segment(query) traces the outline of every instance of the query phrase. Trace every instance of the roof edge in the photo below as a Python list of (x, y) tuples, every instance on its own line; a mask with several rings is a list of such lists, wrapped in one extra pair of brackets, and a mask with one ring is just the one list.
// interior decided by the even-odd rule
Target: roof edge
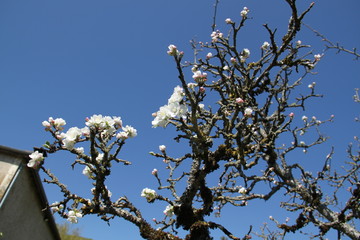
[(21, 158), (23, 163), (24, 168), (27, 168), (24, 170), (30, 171), (30, 174), (34, 181), (33, 181), (37, 190), (41, 203), (41, 207), (42, 207), (45, 220), (46, 221), (47, 221), (54, 235), (56, 240), (61, 240), (59, 232), (56, 225), (55, 220), (53, 215), (48, 207), (48, 202), (46, 194), (39, 174), (38, 170), (33, 169), (26, 166), (29, 159), (30, 159), (29, 154), (33, 153), (30, 151), (21, 150), (12, 148), (6, 146), (0, 145), (0, 153), (2, 153), (13, 156)]

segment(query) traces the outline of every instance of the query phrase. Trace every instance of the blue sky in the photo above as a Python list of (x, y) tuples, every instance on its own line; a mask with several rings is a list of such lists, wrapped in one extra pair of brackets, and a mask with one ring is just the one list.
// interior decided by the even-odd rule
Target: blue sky
[[(151, 175), (151, 169), (158, 168), (160, 172), (165, 170), (161, 162), (149, 155), (148, 151), (157, 151), (159, 145), (166, 144), (173, 155), (187, 150), (187, 145), (177, 144), (170, 140), (177, 134), (170, 129), (151, 129), (152, 113), (165, 104), (173, 89), (178, 83), (174, 62), (166, 53), (168, 44), (172, 43), (185, 52), (184, 59), (193, 60), (189, 40), (194, 38), (205, 42), (210, 40), (214, 1), (205, 0), (191, 1), (157, 0), (153, 1), (135, 0), (71, 0), (2, 0), (0, 4), (0, 114), (0, 144), (14, 148), (29, 150), (44, 143), (49, 137), (40, 124), (50, 116), (64, 118), (70, 126), (83, 127), (85, 117), (97, 114), (121, 116), (124, 122), (138, 129), (138, 137), (126, 143), (122, 157), (134, 163), (127, 168), (117, 166), (109, 183), (115, 196), (126, 195), (144, 210), (144, 215), (149, 219), (162, 216), (164, 205), (149, 205), (139, 197), (141, 189), (145, 187), (156, 188), (156, 181)], [(360, 113), (359, 105), (354, 104), (351, 98), (356, 87), (360, 87), (359, 61), (354, 61), (352, 56), (328, 51), (317, 67), (318, 74), (306, 81), (316, 81), (318, 92), (324, 94), (324, 98), (311, 102), (306, 114), (310, 116), (315, 115), (321, 120), (335, 114), (335, 122), (323, 128), (330, 138), (328, 147), (335, 145), (338, 159), (343, 160), (346, 146), (360, 129), (352, 120)], [(263, 42), (267, 40), (266, 31), (261, 25), (265, 23), (283, 33), (289, 17), (285, 1), (251, 0), (221, 0), (218, 11), (218, 28), (225, 32), (226, 27), (224, 21), (228, 17), (239, 21), (239, 13), (245, 5), (250, 9), (250, 20), (244, 30), (241, 47), (248, 48), (255, 54)], [(305, 21), (333, 41), (338, 42), (349, 48), (360, 47), (359, 14), (360, 4), (358, 0), (339, 1), (338, 0), (317, 1)], [(78, 225), (84, 236), (96, 239), (140, 239), (136, 228), (122, 220), (113, 221), (110, 227), (94, 217), (84, 218)], [(223, 220), (233, 233), (242, 234), (248, 230), (240, 227), (251, 223), (256, 228), (266, 221), (272, 202), (256, 208), (241, 209), (236, 216), (230, 214)], [(63, 177), (66, 184), (87, 194), (87, 180), (76, 171), (72, 174), (69, 164), (73, 157), (61, 156), (48, 161), (50, 167)], [(305, 28), (298, 38), (312, 45), (314, 53), (322, 53), (323, 46), (319, 38)], [(58, 198), (55, 189), (46, 187), (50, 203)], [(300, 4), (301, 10), (309, 5), (311, 1), (303, 0)], [(246, 221), (238, 215), (254, 216)], [(306, 156), (307, 164), (317, 160)], [(324, 148), (315, 157), (322, 156)], [(304, 113), (296, 113), (299, 117)]]

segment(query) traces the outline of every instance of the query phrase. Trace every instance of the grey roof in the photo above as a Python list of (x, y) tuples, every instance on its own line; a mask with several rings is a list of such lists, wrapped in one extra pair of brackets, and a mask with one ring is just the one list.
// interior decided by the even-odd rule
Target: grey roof
[[(55, 221), (53, 216), (49, 208), (48, 207), (48, 201), (38, 172), (39, 171), (34, 169), (26, 167), (25, 170), (29, 171), (32, 179), (39, 198), (41, 202), (41, 206), (43, 210), (44, 220), (48, 223), (50, 228), (54, 235), (55, 239), (60, 240), (61, 240)], [(23, 160), (23, 163), (26, 165), (29, 160), (29, 156), (32, 152), (31, 151), (27, 151), (15, 149), (8, 147), (0, 145), (0, 153), (1, 153), (12, 156), (17, 157)]]

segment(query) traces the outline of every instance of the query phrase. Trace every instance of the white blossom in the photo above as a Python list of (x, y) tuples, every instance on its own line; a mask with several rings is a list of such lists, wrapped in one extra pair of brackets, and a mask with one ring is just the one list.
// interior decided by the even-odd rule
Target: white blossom
[(71, 209), (68, 213), (68, 217), (67, 220), (72, 223), (78, 223), (78, 218), (82, 218), (82, 214), (76, 209), (72, 210)]
[(84, 148), (83, 147), (79, 147), (74, 150), (76, 150), (78, 154), (83, 154), (84, 152)]
[(211, 36), (213, 42), (219, 41), (218, 40), (218, 39), (223, 37), (223, 33), (221, 33), (218, 29), (217, 31), (213, 31), (210, 36)]
[(128, 134), (125, 132), (119, 132), (116, 136), (117, 140), (118, 139), (124, 140), (128, 138)]
[(229, 18), (225, 19), (225, 21), (227, 24), (231, 24), (232, 22), (233, 21)]
[(169, 97), (168, 103), (180, 102), (183, 98), (184, 94), (184, 91), (182, 87), (178, 86), (177, 85), (174, 89), (173, 93), (170, 98)]
[(167, 217), (172, 217), (174, 214), (174, 207), (172, 205), (168, 205), (163, 212)]
[(63, 138), (62, 142), (64, 147), (69, 150), (73, 149), (74, 145), (78, 139), (82, 134), (82, 130), (76, 127), (71, 127), (66, 133), (61, 135)]
[(314, 54), (315, 61), (320, 61), (320, 60), (322, 56), (321, 54), (316, 54), (315, 56)]
[(243, 187), (241, 187), (238, 192), (241, 194), (246, 194), (247, 193), (247, 189)]
[(30, 159), (28, 163), (27, 162), (27, 166), (31, 168), (35, 168), (39, 165), (41, 164), (41, 163), (44, 159), (43, 153), (41, 153), (37, 151), (34, 152), (29, 155)]
[(195, 83), (189, 83), (188, 82), (187, 87), (193, 90), (195, 89), (195, 87), (199, 84)]
[(136, 137), (137, 135), (137, 130), (131, 126), (127, 125), (126, 126), (122, 128), (125, 133), (127, 133), (127, 136), (131, 138)]
[(51, 128), (51, 124), (47, 121), (43, 121), (42, 124), (44, 127), (48, 129)]
[[(61, 118), (57, 118), (54, 120), (51, 118), (53, 120), (48, 122), (52, 122), (52, 123), (56, 129), (61, 130), (62, 130), (64, 125), (66, 125), (66, 124), (65, 120)], [(50, 121), (50, 118), (49, 119)]]
[(268, 49), (270, 45), (269, 42), (266, 41), (262, 44), (261, 49), (266, 50)]
[(196, 82), (202, 82), (207, 80), (207, 73), (203, 72), (202, 73), (199, 69), (198, 71), (195, 71), (192, 77)]
[(83, 168), (82, 174), (83, 174), (89, 178), (90, 179), (92, 179), (94, 177), (93, 173), (90, 168), (91, 167), (85, 166), (84, 170)]
[(141, 197), (145, 197), (149, 203), (150, 202), (153, 201), (157, 196), (156, 191), (148, 188), (144, 188), (141, 193)]
[(249, 59), (250, 54), (250, 50), (246, 48), (244, 50), (243, 48), (242, 54), (240, 58), (241, 62), (245, 62), (248, 57)]
[(169, 50), (166, 52), (171, 56), (175, 56), (179, 54), (179, 51), (178, 51), (176, 46), (172, 44), (171, 43), (168, 47)]
[(251, 116), (253, 112), (254, 111), (250, 108), (246, 108), (244, 112), (244, 115), (247, 116)]
[(160, 107), (159, 111), (155, 114), (155, 118), (152, 122), (153, 127), (159, 127), (157, 126), (165, 127), (169, 122), (171, 118), (175, 118), (177, 117), (185, 119), (186, 118), (186, 114), (188, 111), (186, 104), (180, 103), (183, 99), (183, 89), (178, 86), (174, 88), (174, 91), (168, 101), (168, 104), (161, 107)]
[(104, 153), (99, 153), (96, 158), (96, 160), (99, 164), (100, 163), (102, 162), (104, 157)]
[(242, 11), (241, 10), (240, 15), (244, 18), (246, 18), (249, 11), (250, 10), (246, 7), (244, 7)]
[(166, 151), (166, 146), (164, 145), (160, 145), (159, 148), (160, 151), (162, 152)]

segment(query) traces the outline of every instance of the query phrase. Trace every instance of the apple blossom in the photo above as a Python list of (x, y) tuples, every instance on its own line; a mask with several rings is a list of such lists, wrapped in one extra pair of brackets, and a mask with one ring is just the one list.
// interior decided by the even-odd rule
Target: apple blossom
[(86, 166), (85, 167), (82, 172), (82, 174), (86, 176), (90, 179), (92, 179), (94, 177), (93, 173), (90, 168), (91, 167)]
[(41, 163), (44, 159), (43, 153), (41, 153), (37, 151), (34, 152), (29, 155), (30, 159), (28, 163), (27, 162), (27, 166), (31, 168), (35, 168), (39, 165), (41, 164)]
[(207, 80), (207, 73), (204, 72), (203, 74), (202, 72), (198, 70), (199, 71), (194, 72), (193, 76), (192, 77), (195, 81), (196, 82), (203, 82)]
[(225, 19), (225, 21), (228, 25), (229, 24), (233, 23), (231, 19), (230, 18), (226, 18), (228, 19)]
[(141, 197), (145, 197), (149, 203), (150, 202), (153, 201), (157, 196), (156, 191), (148, 188), (144, 188), (141, 193)]
[(178, 51), (176, 46), (172, 44), (168, 46), (169, 51), (168, 49), (167, 53), (171, 56), (175, 56), (180, 53), (178, 52), (180, 51)]
[(122, 127), (123, 131), (128, 134), (126, 135), (131, 138), (136, 137), (137, 135), (137, 130), (131, 126), (127, 125), (124, 127)]
[(169, 206), (166, 206), (165, 210), (162, 212), (168, 217), (172, 217), (174, 214), (174, 207), (171, 205), (167, 205)]
[(304, 115), (302, 118), (302, 119), (305, 123), (308, 119), (308, 117)]
[(152, 173), (151, 171), (152, 175), (156, 176), (158, 172), (159, 171), (155, 168), (156, 169), (153, 169)]
[(317, 82), (314, 82), (310, 84), (309, 83), (308, 88), (313, 89), (315, 87), (316, 83)]
[(210, 51), (206, 56), (207, 59), (209, 59), (213, 57), (212, 53)]
[(181, 102), (183, 98), (183, 89), (178, 86), (174, 88), (174, 92), (168, 101), (168, 105), (166, 105), (162, 106), (156, 114), (155, 118), (152, 122), (153, 127), (159, 127), (157, 126), (165, 127), (169, 122), (171, 118), (179, 117), (182, 118), (186, 118), (186, 114), (188, 110), (186, 105), (179, 102)]
[(211, 36), (213, 42), (219, 41), (218, 40), (218, 39), (223, 37), (223, 33), (221, 33), (218, 29), (217, 31), (213, 31), (210, 36)]
[(241, 187), (238, 192), (241, 194), (246, 194), (247, 193), (247, 189), (243, 187)]
[(269, 42), (266, 41), (262, 44), (261, 49), (263, 50), (267, 50), (268, 49), (270, 45)]
[(174, 89), (173, 93), (170, 98), (169, 97), (168, 103), (175, 103), (179, 102), (183, 99), (184, 93), (183, 88), (179, 86), (176, 86)]
[(246, 108), (244, 112), (244, 115), (247, 116), (251, 116), (253, 111), (251, 108)]
[(67, 124), (66, 123), (64, 119), (60, 118), (57, 118), (54, 120), (48, 122), (52, 122), (52, 123), (56, 129), (61, 130), (63, 130), (63, 126)]
[(73, 149), (74, 145), (78, 139), (82, 134), (82, 132), (79, 128), (75, 127), (71, 127), (66, 133), (61, 135), (63, 139), (62, 141), (63, 145), (63, 147), (70, 150)]
[(116, 136), (117, 140), (118, 139), (124, 140), (128, 138), (128, 134), (125, 132), (119, 132)]
[(160, 144), (159, 149), (161, 152), (165, 152), (166, 150), (166, 146), (165, 145), (161, 145)]
[(104, 157), (104, 153), (99, 153), (96, 158), (96, 160), (99, 164), (100, 163), (102, 162)]
[(47, 121), (43, 121), (42, 124), (46, 129), (50, 129), (51, 128), (51, 124)]
[(86, 125), (89, 127), (93, 127), (97, 128), (102, 127), (103, 123), (103, 116), (101, 115), (95, 115), (95, 114), (89, 118), (86, 119)]
[(242, 52), (242, 57), (246, 59), (247, 58), (250, 56), (250, 50), (246, 48), (244, 48)]
[(290, 119), (291, 118), (293, 118), (295, 114), (292, 112), (289, 114)]
[(236, 100), (236, 103), (241, 104), (239, 103), (244, 103), (244, 100), (241, 98), (236, 98), (235, 102)]
[(241, 10), (240, 15), (244, 18), (246, 18), (249, 11), (250, 10), (246, 7), (244, 7), (242, 11)]
[(76, 150), (78, 154), (83, 154), (84, 152), (84, 148), (83, 147), (79, 147), (74, 150)]
[(321, 54), (316, 54), (315, 56), (314, 54), (315, 61), (320, 61), (320, 60), (322, 56)]
[(78, 223), (78, 218), (82, 218), (82, 214), (76, 209), (72, 210), (71, 209), (68, 213), (68, 217), (67, 220), (72, 223)]
[(223, 70), (228, 71), (230, 69), (229, 66), (225, 65), (223, 68)]
[(189, 88), (193, 90), (194, 90), (197, 85), (197, 83), (188, 83), (187, 86)]
[(198, 70), (198, 66), (197, 65), (193, 65), (193, 67), (191, 69), (192, 72), (196, 72)]

